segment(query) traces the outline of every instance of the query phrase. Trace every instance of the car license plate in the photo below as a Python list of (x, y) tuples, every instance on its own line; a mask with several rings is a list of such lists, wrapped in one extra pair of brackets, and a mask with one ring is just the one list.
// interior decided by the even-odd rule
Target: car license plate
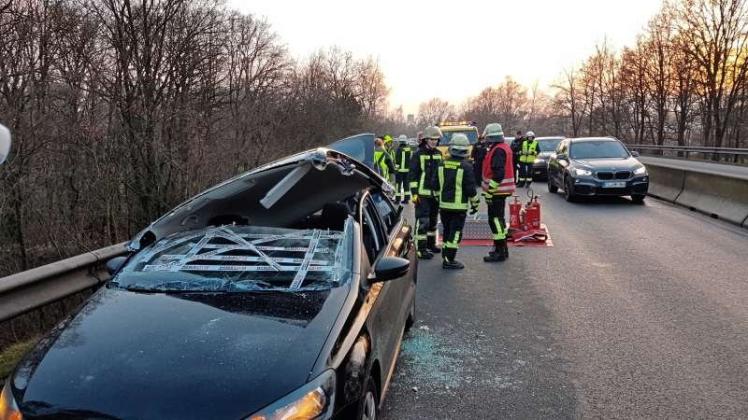
[(626, 182), (607, 182), (603, 183), (603, 188), (625, 188), (626, 186)]

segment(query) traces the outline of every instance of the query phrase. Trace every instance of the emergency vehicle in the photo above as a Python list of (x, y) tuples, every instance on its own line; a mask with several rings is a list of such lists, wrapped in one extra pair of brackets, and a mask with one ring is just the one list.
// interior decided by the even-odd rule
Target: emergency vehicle
[(448, 157), (448, 146), (453, 135), (459, 133), (466, 135), (471, 145), (470, 152), (472, 149), (472, 145), (478, 141), (479, 133), (478, 129), (474, 121), (444, 121), (436, 124), (442, 132), (442, 138), (440, 139), (438, 148), (444, 157)]

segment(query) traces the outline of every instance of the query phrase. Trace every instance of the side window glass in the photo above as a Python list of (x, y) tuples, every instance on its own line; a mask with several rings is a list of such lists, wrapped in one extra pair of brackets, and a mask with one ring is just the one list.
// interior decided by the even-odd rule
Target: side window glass
[(394, 207), (389, 201), (381, 192), (371, 194), (372, 201), (381, 219), (385, 225), (385, 231), (390, 234), (397, 221), (397, 214)]
[(365, 202), (365, 207), (362, 216), (364, 240), (364, 246), (371, 262), (373, 263), (380, 252), (386, 247), (387, 241), (385, 237), (384, 231), (376, 211), (371, 201), (367, 199)]

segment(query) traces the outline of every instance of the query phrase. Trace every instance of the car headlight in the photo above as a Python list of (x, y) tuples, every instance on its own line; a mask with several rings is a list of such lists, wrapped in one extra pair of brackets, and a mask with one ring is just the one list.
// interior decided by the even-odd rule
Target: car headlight
[(637, 175), (645, 175), (647, 172), (645, 165), (640, 167), (634, 170), (634, 174)]
[(0, 394), (0, 420), (22, 420), (23, 417), (13, 397), (8, 381), (3, 388)]
[(538, 158), (535, 160), (535, 164), (539, 164), (541, 165), (545, 164), (546, 160), (542, 158)]
[(249, 417), (248, 420), (299, 420), (328, 419), (333, 414), (335, 387), (335, 371), (328, 370), (302, 387), (263, 409), (259, 412)]
[(574, 168), (574, 172), (576, 176), (591, 176), (593, 171), (585, 169), (581, 168)]

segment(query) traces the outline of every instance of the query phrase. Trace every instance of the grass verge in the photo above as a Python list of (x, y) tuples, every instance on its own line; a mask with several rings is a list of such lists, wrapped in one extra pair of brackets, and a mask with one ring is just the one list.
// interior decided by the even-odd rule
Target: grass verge
[(26, 353), (35, 345), (38, 340), (38, 337), (34, 337), (23, 341), (13, 344), (0, 352), (0, 379), (5, 378), (10, 374), (15, 366)]

